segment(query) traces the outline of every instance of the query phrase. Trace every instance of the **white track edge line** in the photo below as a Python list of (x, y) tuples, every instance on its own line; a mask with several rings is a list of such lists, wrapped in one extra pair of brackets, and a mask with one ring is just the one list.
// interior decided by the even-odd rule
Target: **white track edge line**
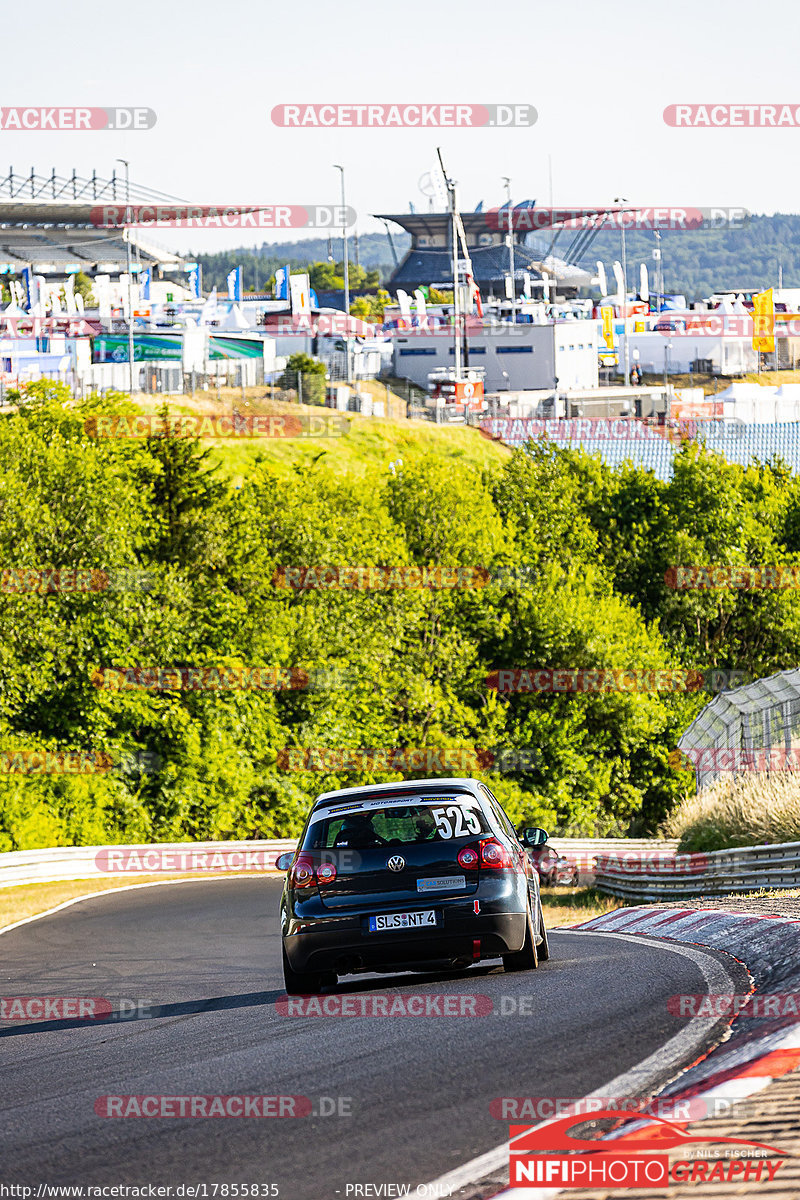
[[(719, 1017), (703, 1019), (702, 1028), (685, 1028), (671, 1038), (660, 1048), (634, 1067), (583, 1097), (584, 1100), (603, 1096), (624, 1096), (642, 1083), (648, 1071), (652, 1071), (655, 1066), (672, 1068), (698, 1048), (708, 1029), (719, 1022)], [(427, 1183), (428, 1195), (445, 1195), (473, 1183), (508, 1163), (510, 1144), (508, 1140), (496, 1147)], [(690, 959), (699, 967), (708, 989), (711, 994), (722, 978), (730, 985), (730, 975), (716, 958), (696, 947), (662, 942), (659, 947)], [(586, 933), (628, 941), (638, 942), (640, 935), (587, 930), (563, 929), (560, 933), (579, 935)], [(541, 1189), (529, 1189), (525, 1191), (539, 1193), (538, 1200), (542, 1200)], [(557, 1191), (550, 1190), (549, 1195), (556, 1195)], [(537, 1124), (544, 1125), (550, 1123), (545, 1121)]]
[[(266, 872), (253, 872), (177, 879), (155, 880), (100, 890), (66, 900), (50, 908), (0, 928), (0, 936), (13, 930), (54, 914), (76, 904), (90, 899), (117, 894), (142, 888), (161, 886), (170, 886), (201, 882), (223, 882), (233, 879), (278, 878), (280, 873)], [(54, 881), (58, 882), (80, 882), (78, 881)], [(52, 881), (41, 881), (44, 885)]]

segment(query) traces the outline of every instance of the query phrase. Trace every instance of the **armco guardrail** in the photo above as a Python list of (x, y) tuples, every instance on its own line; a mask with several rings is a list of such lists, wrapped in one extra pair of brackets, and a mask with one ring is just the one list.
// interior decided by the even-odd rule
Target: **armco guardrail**
[(110, 846), (64, 847), (0, 853), (0, 888), (39, 882), (54, 882), (93, 878), (128, 877), (133, 880), (140, 875), (256, 871), (270, 869), (279, 854), (295, 848), (297, 839), (274, 839), (269, 840), (168, 843)]
[[(275, 839), (270, 840), (164, 843), (109, 846), (64, 847), (0, 853), (0, 887), (113, 876), (137, 876), (149, 874), (254, 871), (268, 869), (278, 855), (296, 847), (296, 839)], [(677, 842), (656, 842), (645, 839), (575, 839), (554, 837), (547, 843), (579, 868), (581, 882), (591, 882), (595, 874), (595, 861), (599, 855), (674, 854)], [(206, 855), (205, 864), (198, 861)]]
[(694, 896), (716, 896), (761, 889), (788, 889), (800, 887), (800, 842), (793, 842), (731, 849), (705, 853), (681, 854), (653, 851), (622, 851), (598, 855), (595, 884), (599, 891), (620, 897), (647, 900)]
[(547, 843), (579, 869), (579, 883), (593, 883), (596, 873), (596, 861), (601, 855), (616, 854), (647, 854), (655, 852), (663, 854), (674, 854), (678, 844), (677, 839), (661, 841), (650, 839), (606, 838), (571, 838), (551, 837)]

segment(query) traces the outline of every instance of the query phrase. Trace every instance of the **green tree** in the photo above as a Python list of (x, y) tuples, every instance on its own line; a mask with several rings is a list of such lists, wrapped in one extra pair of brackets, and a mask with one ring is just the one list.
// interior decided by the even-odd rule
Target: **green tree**
[(325, 405), (327, 369), (324, 363), (302, 352), (289, 356), (285, 370), (280, 379), (280, 388), (288, 390), (295, 390), (304, 404)]
[(96, 303), (92, 292), (91, 279), (82, 271), (78, 271), (74, 276), (74, 293), (82, 297), (86, 306), (91, 307)]
[(375, 296), (360, 296), (350, 306), (350, 314), (366, 321), (383, 321), (386, 304), (391, 303), (391, 295), (383, 289), (379, 289)]
[(310, 286), (316, 291), (344, 291), (343, 264), (336, 264), (329, 262), (317, 262), (309, 264), (308, 269)]
[(170, 409), (165, 404), (159, 412), (164, 428), (146, 440), (147, 459), (143, 461), (140, 478), (150, 492), (150, 501), (157, 517), (153, 541), (153, 554), (158, 561), (186, 566), (199, 559), (208, 567), (216, 560), (219, 531), (215, 518), (219, 503), (226, 493), (226, 485), (217, 478), (219, 467), (210, 465), (211, 452), (208, 448), (202, 449), (198, 440), (184, 437), (171, 431), (169, 424)]

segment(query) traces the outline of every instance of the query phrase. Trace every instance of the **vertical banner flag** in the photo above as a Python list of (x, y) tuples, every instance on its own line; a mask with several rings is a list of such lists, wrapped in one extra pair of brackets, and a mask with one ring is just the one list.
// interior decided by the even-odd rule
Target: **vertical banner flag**
[(38, 277), (34, 276), (30, 267), (25, 267), (22, 271), (22, 280), (25, 291), (25, 307), (29, 311), (37, 305), (39, 300), (39, 292)]
[(289, 288), (290, 268), (288, 263), (285, 266), (277, 269), (275, 277), (276, 281), (275, 286), (275, 298), (285, 300), (289, 299)]
[(617, 286), (618, 303), (621, 305), (626, 305), (627, 301), (625, 281), (623, 279), (621, 263), (616, 259), (613, 264), (613, 271)]
[(409, 319), (411, 318), (411, 301), (409, 296), (403, 289), (397, 289), (396, 296), (402, 317)]
[(32, 315), (41, 316), (45, 315), (44, 306), (46, 298), (45, 291), (46, 281), (44, 276), (38, 275), (32, 275), (32, 289), (34, 300), (31, 310)]
[(612, 349), (614, 345), (613, 312), (613, 308), (609, 306), (603, 306), (601, 309), (602, 323), (602, 334), (606, 344), (607, 348)]
[(64, 296), (67, 315), (72, 316), (77, 315), (77, 311), (74, 288), (75, 280), (75, 275), (71, 273), (67, 275), (64, 286)]
[(143, 301), (149, 302), (151, 298), (151, 292), (150, 292), (152, 273), (151, 268), (147, 268), (140, 278), (142, 292), (141, 292)]
[(646, 264), (640, 263), (640, 277), (639, 298), (644, 302), (649, 302), (649, 281), (648, 272)]
[(239, 303), (242, 299), (242, 266), (237, 266), (230, 271), (227, 276), (227, 281), (228, 299)]
[[(469, 271), (466, 276), (466, 281), (468, 289), (468, 301), (470, 308), (474, 302), (479, 317), (483, 319), (483, 307), (479, 289), (472, 275)], [(509, 274), (507, 281), (509, 290), (513, 299), (514, 293), (514, 285)]]
[(596, 264), (599, 284), (602, 297), (607, 295), (607, 282), (605, 268), (603, 262), (598, 260)]
[(200, 299), (200, 270), (198, 264), (194, 264), (189, 271), (188, 280), (188, 285), (193, 299)]
[(308, 274), (289, 275), (289, 287), (291, 306), (292, 315), (310, 315), (309, 278)]
[(217, 290), (215, 286), (210, 293), (203, 306), (200, 317), (200, 324), (205, 325), (217, 320)]
[(421, 319), (425, 319), (427, 312), (426, 300), (422, 289), (417, 289), (413, 292), (415, 303), (415, 308), (417, 316)]
[(110, 322), (111, 318), (111, 297), (110, 276), (106, 274), (96, 275), (93, 282), (92, 290), (97, 302), (100, 320), (104, 322)]
[(753, 349), (760, 352), (770, 353), (775, 351), (773, 289), (771, 288), (764, 292), (753, 296), (753, 337), (752, 341)]

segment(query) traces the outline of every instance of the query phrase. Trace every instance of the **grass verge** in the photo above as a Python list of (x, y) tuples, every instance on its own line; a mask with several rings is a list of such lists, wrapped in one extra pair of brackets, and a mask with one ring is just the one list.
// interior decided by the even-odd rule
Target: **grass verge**
[[(376, 467), (388, 472), (389, 463), (401, 459), (407, 464), (427, 454), (465, 463), (480, 469), (500, 465), (511, 456), (511, 449), (485, 438), (475, 428), (438, 426), (427, 421), (365, 417), (347, 413), (336, 414), (330, 409), (289, 403), (273, 399), (263, 388), (247, 388), (244, 402), (236, 389), (221, 389), (219, 402), (213, 392), (167, 398), (171, 413), (209, 416), (230, 416), (234, 409), (245, 415), (265, 414), (298, 415), (341, 419), (343, 436), (295, 438), (210, 439), (202, 444), (210, 446), (213, 458), (234, 485), (240, 485), (250, 476), (257, 461), (264, 461), (284, 477), (318, 466), (356, 477), (363, 476)], [(136, 397), (137, 404), (144, 412), (155, 412), (164, 401), (164, 396)]]
[[(139, 877), (96, 878), (47, 883), (36, 883), (0, 888), (0, 932), (10, 925), (47, 911), (67, 901), (99, 892), (111, 891), (135, 884), (192, 880), (197, 881), (227, 877), (224, 873), (186, 873), (182, 874), (143, 875)], [(277, 876), (278, 872), (263, 872), (271, 876)]]
[[(209, 874), (144, 875), (138, 878), (91, 879), (46, 883), (37, 883), (0, 889), (0, 931), (7, 926), (49, 910), (67, 901), (102, 891), (113, 891), (134, 883), (174, 882), (184, 880), (200, 881), (224, 876)], [(592, 888), (552, 889), (542, 889), (542, 904), (547, 928), (570, 925), (587, 920), (626, 905), (621, 899), (603, 896)], [(278, 877), (278, 873), (269, 872), (270, 877)]]
[(665, 822), (661, 832), (666, 836), (679, 839), (679, 852), (706, 852), (740, 846), (749, 846), (800, 841), (800, 778), (794, 773), (774, 773), (750, 772), (721, 778), (699, 792), (685, 798)]
[(541, 893), (543, 913), (546, 927), (550, 929), (577, 924), (626, 906), (629, 902), (620, 898), (603, 895), (592, 888), (542, 888)]

